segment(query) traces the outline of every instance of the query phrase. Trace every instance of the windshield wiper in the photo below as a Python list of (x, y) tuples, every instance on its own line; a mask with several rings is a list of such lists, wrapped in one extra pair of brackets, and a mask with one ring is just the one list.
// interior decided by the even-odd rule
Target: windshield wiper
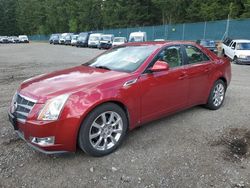
[(106, 69), (107, 70), (111, 70), (111, 69), (105, 66), (95, 66), (95, 68)]

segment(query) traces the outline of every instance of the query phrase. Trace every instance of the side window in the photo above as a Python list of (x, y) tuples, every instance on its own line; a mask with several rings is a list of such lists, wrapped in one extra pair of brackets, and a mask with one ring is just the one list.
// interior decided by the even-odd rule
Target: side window
[(159, 55), (159, 60), (164, 61), (169, 64), (169, 67), (172, 68), (177, 67), (182, 65), (182, 55), (180, 46), (170, 46), (172, 47), (168, 47), (162, 51)]
[(236, 42), (234, 42), (231, 47), (233, 48), (231, 49), (235, 49), (236, 45)]
[(205, 61), (209, 61), (209, 58), (199, 49), (193, 46), (189, 45), (187, 45), (186, 47), (185, 45), (185, 49), (187, 56), (188, 60), (188, 64), (192, 64)]

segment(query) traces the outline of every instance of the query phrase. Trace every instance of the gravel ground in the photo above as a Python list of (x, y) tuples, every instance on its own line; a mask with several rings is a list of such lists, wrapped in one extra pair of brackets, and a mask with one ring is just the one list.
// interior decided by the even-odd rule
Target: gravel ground
[[(250, 129), (250, 96), (250, 86), (249, 82), (250, 66), (238, 65), (232, 65), (233, 76), (231, 84), (228, 89), (224, 105), (219, 111), (210, 111), (201, 107), (196, 107), (145, 125), (129, 133), (122, 146), (114, 153), (104, 157), (98, 158), (91, 157), (79, 150), (75, 153), (59, 155), (47, 155), (34, 151), (23, 141), (17, 137), (7, 119), (7, 109), (13, 94), (20, 83), (29, 77), (80, 64), (102, 52), (98, 50), (65, 46), (57, 46), (41, 43), (30, 43), (32, 44), (0, 45), (0, 155), (0, 187), (103, 187), (193, 187), (230, 187), (250, 187), (250, 136), (244, 138), (246, 153), (242, 154), (232, 153), (230, 142)], [(230, 139), (223, 140), (226, 136)]]

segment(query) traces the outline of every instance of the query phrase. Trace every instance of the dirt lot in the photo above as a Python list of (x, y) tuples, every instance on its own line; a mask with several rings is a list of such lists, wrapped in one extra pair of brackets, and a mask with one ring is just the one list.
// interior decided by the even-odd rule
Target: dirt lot
[(79, 150), (75, 153), (60, 155), (47, 155), (34, 151), (23, 141), (17, 137), (7, 118), (7, 109), (13, 94), (20, 83), (29, 77), (80, 64), (101, 52), (100, 50), (79, 48), (67, 46), (56, 46), (40, 43), (32, 43), (34, 44), (0, 45), (0, 156), (0, 187), (149, 187), (231, 187), (250, 187), (250, 109), (250, 86), (249, 82), (250, 66), (232, 65), (233, 76), (231, 84), (227, 92), (226, 99), (223, 107), (217, 111), (210, 111), (201, 107), (196, 107), (148, 124), (129, 133), (123, 145), (113, 154), (100, 158), (90, 157)]

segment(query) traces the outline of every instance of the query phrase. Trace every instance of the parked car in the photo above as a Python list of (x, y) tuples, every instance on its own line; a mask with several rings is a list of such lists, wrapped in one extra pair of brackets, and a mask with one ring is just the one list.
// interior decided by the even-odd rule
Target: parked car
[(24, 139), (29, 145), (41, 152), (49, 154), (64, 152), (74, 152), (78, 146), (87, 153), (94, 156), (102, 156), (110, 153), (120, 146), (127, 132), (145, 123), (193, 106), (202, 104), (213, 111), (220, 108), (224, 101), (226, 91), (231, 79), (231, 64), (227, 58), (222, 59), (207, 49), (192, 42), (172, 42), (163, 43), (150, 42), (144, 43), (129, 43), (114, 48), (91, 60), (86, 64), (29, 79), (21, 84), (14, 96), (9, 109), (9, 119), (20, 137)]
[(90, 34), (88, 42), (88, 47), (93, 47), (97, 48), (100, 43), (100, 38), (101, 40), (102, 33), (94, 33)]
[(9, 41), (7, 36), (1, 36), (0, 41), (0, 43), (8, 43)]
[(129, 40), (129, 42), (142, 42), (147, 41), (147, 36), (146, 32), (144, 32), (138, 31), (140, 32), (134, 32), (130, 33)]
[(71, 44), (72, 46), (76, 46), (78, 37), (80, 35), (72, 35)]
[(231, 60), (232, 58), (233, 63), (240, 64), (250, 64), (250, 40), (233, 40), (228, 38), (224, 40), (222, 44), (222, 53), (226, 56), (228, 56)]
[(19, 35), (19, 37), (18, 37), (21, 43), (29, 43), (29, 39), (28, 39), (27, 35)]
[(52, 42), (54, 45), (59, 44), (60, 36), (60, 34), (57, 34), (52, 37)]
[(59, 37), (59, 44), (65, 44), (66, 39), (64, 38), (69, 34), (67, 33), (62, 33)]
[(217, 53), (217, 51), (216, 42), (214, 40), (202, 39), (201, 40), (197, 40), (197, 44), (199, 44), (206, 48), (207, 48), (212, 51), (216, 53)]
[(88, 47), (88, 43), (89, 37), (91, 33), (85, 32), (80, 32), (78, 37), (76, 46), (79, 47)]
[(11, 36), (9, 37), (8, 38), (8, 42), (11, 43), (20, 43), (20, 39), (16, 36)]
[(73, 33), (67, 33), (67, 35), (65, 37), (65, 45), (71, 45), (71, 41), (72, 39)]
[(112, 47), (113, 39), (114, 39), (114, 35), (112, 34), (103, 34), (100, 39), (100, 42), (98, 46), (99, 49), (108, 49)]
[(127, 41), (126, 37), (114, 37), (114, 39), (112, 44), (113, 48), (115, 46), (121, 45), (127, 43)]
[(7, 39), (8, 39), (8, 43), (14, 43), (14, 41), (13, 36), (8, 36)]
[(51, 34), (50, 38), (49, 39), (49, 43), (52, 44), (53, 44), (53, 41), (55, 37), (56, 36), (60, 35), (56, 33), (57, 34)]

